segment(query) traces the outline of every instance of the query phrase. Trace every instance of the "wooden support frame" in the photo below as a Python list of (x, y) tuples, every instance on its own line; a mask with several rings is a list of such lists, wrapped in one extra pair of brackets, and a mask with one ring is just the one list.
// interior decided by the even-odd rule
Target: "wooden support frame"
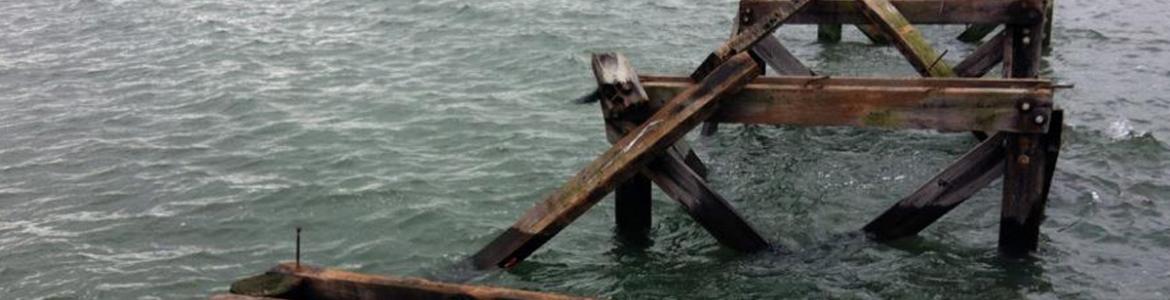
[[(619, 186), (615, 199), (618, 203), (618, 226), (620, 232), (623, 224), (639, 224), (634, 230), (649, 225), (649, 212), (642, 213), (641, 203), (645, 202), (646, 210), (649, 206), (649, 196), (642, 199), (622, 195), (622, 187), (636, 184), (637, 194), (643, 193), (642, 188), (649, 189), (648, 183), (643, 187), (641, 182), (634, 182), (648, 177), (673, 199), (682, 204), (688, 213), (721, 243), (733, 249), (748, 252), (768, 248), (769, 244), (734, 209), (730, 204), (708, 186), (704, 178), (693, 170), (692, 166), (701, 162), (688, 163), (685, 157), (689, 153), (682, 147), (672, 147), (653, 161), (636, 176)], [(593, 55), (592, 63), (601, 94), (605, 95), (600, 102), (606, 123), (607, 134), (612, 144), (627, 135), (660, 109), (664, 100), (653, 101), (647, 96), (633, 67), (623, 55), (611, 53)], [(621, 203), (634, 199), (633, 203)], [(685, 147), (685, 142), (678, 142)], [(633, 206), (627, 208), (621, 205)]]

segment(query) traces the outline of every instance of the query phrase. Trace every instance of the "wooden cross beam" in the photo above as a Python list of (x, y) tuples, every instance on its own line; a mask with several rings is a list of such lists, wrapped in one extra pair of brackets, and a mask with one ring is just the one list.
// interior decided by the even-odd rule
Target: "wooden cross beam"
[(897, 48), (910, 62), (919, 73), (927, 77), (950, 77), (954, 75), (953, 70), (943, 61), (941, 56), (935, 51), (916, 28), (887, 0), (856, 0), (861, 11), (869, 20), (883, 32), (890, 37)]
[[(677, 148), (671, 148), (664, 154), (659, 156), (640, 172), (641, 176), (650, 178), (667, 194), (685, 207), (687, 212), (721, 243), (731, 248), (745, 252), (766, 249), (769, 245), (734, 209), (728, 202), (710, 188), (704, 179), (691, 169), (684, 158), (687, 153)], [(594, 73), (599, 85), (600, 94), (604, 95), (600, 101), (606, 121), (607, 133), (611, 142), (616, 142), (638, 126), (644, 123), (649, 116), (660, 109), (664, 99), (653, 101), (646, 94), (634, 69), (625, 57), (619, 54), (608, 53), (593, 55)], [(637, 193), (641, 194), (641, 182), (628, 181), (618, 188), (618, 203), (619, 231), (622, 223), (642, 225), (649, 222), (650, 215), (640, 212), (649, 207), (649, 197), (643, 199), (627, 196), (623, 198), (620, 189), (626, 185), (639, 184)], [(642, 218), (634, 220), (624, 220), (620, 218)], [(625, 203), (621, 201), (633, 201), (635, 204)], [(642, 204), (645, 200), (645, 209)], [(629, 212), (623, 209), (636, 211)]]
[[(1051, 108), (1053, 88), (1050, 82), (1041, 80), (1013, 80), (946, 78), (904, 78), (900, 79), (794, 76), (758, 78), (745, 86), (741, 92), (728, 97), (708, 122), (812, 126), (850, 126), (898, 129), (931, 129), (947, 132), (979, 130), (984, 131), (1043, 132), (1045, 127), (1036, 125), (1030, 118), (1035, 114), (1047, 115)], [(680, 93), (690, 85), (688, 77), (641, 75), (642, 84), (651, 100), (669, 99)], [(1026, 113), (1019, 111), (1021, 103), (1028, 103), (1030, 111)]]
[[(905, 15), (909, 22), (915, 24), (1007, 24), (1028, 25), (1043, 21), (1043, 10), (1034, 10), (1019, 3), (1030, 0), (962, 0), (890, 0), (891, 4)], [(784, 23), (789, 24), (866, 24), (871, 23), (861, 13), (862, 7), (853, 0), (817, 0), (806, 9), (798, 13)], [(769, 2), (782, 7), (795, 7), (797, 0), (743, 0), (747, 2)]]
[[(720, 98), (731, 94), (760, 74), (761, 67), (745, 51), (729, 56), (699, 81), (669, 101), (643, 124), (633, 130), (578, 173), (554, 193), (531, 209), (515, 224), (470, 258), (473, 266), (480, 269), (497, 268), (510, 268), (528, 256), (613, 190), (616, 185), (630, 178), (644, 166), (668, 148), (675, 144), (688, 132), (713, 113)], [(748, 42), (742, 50), (750, 47)]]

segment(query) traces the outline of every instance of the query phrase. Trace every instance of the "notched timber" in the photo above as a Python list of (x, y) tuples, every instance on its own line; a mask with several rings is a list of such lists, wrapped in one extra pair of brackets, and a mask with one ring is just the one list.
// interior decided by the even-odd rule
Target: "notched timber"
[[(1045, 132), (1047, 125), (1033, 123), (1037, 115), (1047, 118), (1052, 106), (1052, 85), (1046, 80), (1021, 80), (938, 78), (889, 79), (877, 78), (844, 78), (784, 76), (779, 77), (762, 77), (745, 86), (742, 91), (729, 97), (713, 115), (709, 121), (733, 123), (815, 126), (848, 126), (899, 129), (932, 129), (945, 132), (972, 131)], [(691, 85), (688, 78), (642, 75), (642, 84), (651, 99), (669, 99)], [(1023, 103), (1028, 103), (1026, 112), (1019, 109)]]

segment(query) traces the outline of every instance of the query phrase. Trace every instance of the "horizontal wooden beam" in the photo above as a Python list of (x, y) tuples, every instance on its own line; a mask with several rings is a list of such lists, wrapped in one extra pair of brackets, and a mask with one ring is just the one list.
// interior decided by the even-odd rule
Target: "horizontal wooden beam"
[(363, 274), (333, 269), (314, 267), (287, 262), (279, 265), (262, 275), (241, 280), (232, 285), (232, 293), (247, 296), (243, 298), (233, 298), (229, 296), (214, 299), (317, 299), (321, 300), (342, 299), (364, 300), (387, 299), (524, 299), (555, 300), (588, 299), (579, 297), (495, 287), (440, 282), (411, 277), (385, 276)]
[[(1043, 10), (1026, 8), (1018, 3), (1022, 0), (891, 0), (892, 3), (912, 24), (1033, 24), (1042, 21)], [(868, 24), (854, 0), (817, 0), (785, 22), (787, 24)], [(750, 2), (763, 2), (782, 7), (794, 6), (793, 0), (743, 0)]]
[[(1039, 115), (1046, 119), (1051, 111), (1053, 87), (1049, 81), (1032, 79), (908, 78), (898, 79), (870, 78), (842, 78), (795, 76), (760, 77), (744, 87), (741, 91), (722, 102), (710, 121), (732, 123), (819, 126), (850, 126), (898, 129), (932, 129), (945, 132), (970, 131), (1039, 133), (1047, 130), (1046, 124), (1036, 124), (1033, 120)], [(641, 75), (642, 84), (651, 99), (668, 99), (692, 85), (687, 77)]]

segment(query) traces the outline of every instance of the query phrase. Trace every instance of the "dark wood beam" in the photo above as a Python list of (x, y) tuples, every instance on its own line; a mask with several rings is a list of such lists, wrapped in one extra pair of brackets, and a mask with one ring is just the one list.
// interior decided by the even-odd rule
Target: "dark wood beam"
[(614, 189), (617, 184), (631, 177), (656, 156), (679, 141), (685, 134), (715, 112), (718, 100), (737, 91), (760, 73), (760, 67), (746, 51), (732, 56), (713, 70), (700, 81), (675, 96), (648, 120), (623, 138), (570, 179), (560, 188), (527, 212), (511, 227), (471, 257), (472, 265), (480, 269), (497, 268), (510, 268), (530, 255)]
[[(555, 300), (588, 299), (579, 297), (495, 287), (438, 282), (420, 278), (362, 274), (333, 269), (315, 267), (285, 262), (262, 275), (238, 281), (232, 285), (232, 292), (243, 296), (264, 298), (222, 298), (226, 299), (298, 299), (331, 300), (335, 299), (360, 300), (389, 299), (516, 299)], [(290, 287), (282, 282), (296, 282)]]
[[(946, 132), (980, 130), (978, 131), (1043, 132), (1043, 127), (1023, 118), (1017, 107), (1027, 101), (1031, 109), (1030, 114), (1046, 114), (1051, 108), (1053, 88), (1049, 82), (1041, 80), (1020, 80), (941, 78), (910, 78), (896, 79), (874, 78), (840, 78), (800, 76), (778, 77), (762, 77), (745, 86), (741, 92), (729, 97), (713, 115), (709, 121), (733, 123), (815, 126), (850, 126), (898, 129), (933, 129)], [(641, 75), (642, 85), (651, 99), (669, 99), (691, 86), (687, 77)]]
[(919, 32), (889, 0), (856, 0), (863, 15), (874, 25), (889, 37), (893, 43), (919, 73), (926, 77), (949, 77), (954, 76), (953, 70), (943, 61), (941, 56), (931, 46)]
[(968, 43), (976, 43), (982, 41), (985, 37), (993, 32), (998, 28), (999, 24), (975, 24), (967, 27), (960, 35), (956, 37), (957, 40)]
[(1001, 32), (991, 39), (984, 43), (953, 68), (956, 75), (962, 77), (982, 77), (991, 71), (995, 66), (1000, 65), (1004, 57), (1004, 44), (1005, 34)]
[(866, 225), (863, 229), (871, 239), (885, 241), (914, 236), (980, 190), (1003, 175), (1005, 153), (1003, 145), (1005, 134), (1001, 133), (988, 138), (934, 177), (908, 197), (904, 198), (877, 218)]
[[(989, 0), (967, 1), (943, 0), (890, 0), (894, 7), (904, 15), (912, 24), (1018, 24), (1023, 25), (1041, 22), (1043, 10), (1036, 10), (1020, 5), (1023, 0)], [(808, 8), (798, 13), (784, 23), (789, 24), (863, 24), (870, 23), (862, 16), (860, 7), (852, 0), (817, 0)], [(750, 2), (763, 2), (787, 8), (794, 5), (793, 0), (744, 0)]]

